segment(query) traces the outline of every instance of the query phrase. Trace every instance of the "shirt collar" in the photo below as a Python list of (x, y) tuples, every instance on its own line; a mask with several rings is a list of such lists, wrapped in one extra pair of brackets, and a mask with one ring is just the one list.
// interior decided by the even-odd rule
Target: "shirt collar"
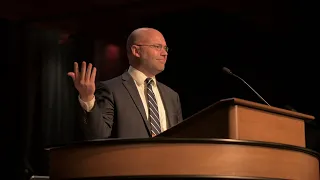
[[(147, 77), (145, 74), (131, 66), (130, 66), (128, 70), (129, 75), (130, 74), (137, 84), (139, 86), (144, 84)], [(151, 77), (153, 80), (152, 86), (156, 86), (156, 79), (155, 77)]]

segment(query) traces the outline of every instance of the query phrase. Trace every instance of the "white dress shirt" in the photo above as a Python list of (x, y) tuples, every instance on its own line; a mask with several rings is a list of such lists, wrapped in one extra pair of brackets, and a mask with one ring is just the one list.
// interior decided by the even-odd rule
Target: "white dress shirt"
[[(138, 91), (144, 107), (146, 114), (147, 119), (149, 117), (149, 113), (147, 99), (147, 85), (145, 81), (147, 77), (147, 76), (140, 71), (130, 66), (128, 70), (128, 72), (132, 77), (134, 81)], [(165, 109), (156, 83), (157, 83), (155, 77), (152, 77), (153, 81), (152, 85), (152, 89), (155, 95), (158, 106), (161, 130), (162, 132), (166, 130), (167, 130), (167, 121)], [(85, 102), (79, 98), (80, 103), (82, 107), (82, 108), (88, 112), (90, 112), (93, 107), (95, 102), (95, 98), (88, 102)]]

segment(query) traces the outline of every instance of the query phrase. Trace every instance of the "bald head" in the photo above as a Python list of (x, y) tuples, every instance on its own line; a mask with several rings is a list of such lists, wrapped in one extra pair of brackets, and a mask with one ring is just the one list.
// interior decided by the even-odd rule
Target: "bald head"
[(151, 39), (154, 37), (163, 37), (163, 36), (158, 30), (151, 28), (139, 28), (135, 30), (128, 36), (126, 47), (129, 54), (131, 51), (131, 46), (135, 44), (148, 43), (150, 42), (150, 38)]
[(140, 28), (135, 30), (130, 34), (128, 38), (126, 48), (127, 46), (127, 52), (129, 64), (133, 67), (144, 73), (146, 76), (151, 77), (156, 75), (164, 70), (167, 57), (168, 53), (167, 52), (167, 47), (166, 42), (162, 34), (158, 30), (151, 28)]

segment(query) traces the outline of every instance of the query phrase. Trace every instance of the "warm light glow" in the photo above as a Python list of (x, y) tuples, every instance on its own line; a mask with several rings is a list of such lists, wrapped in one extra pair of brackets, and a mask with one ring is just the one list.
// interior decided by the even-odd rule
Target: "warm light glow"
[(108, 61), (111, 60), (111, 61), (118, 60), (120, 55), (120, 47), (116, 45), (112, 44), (107, 44), (105, 47), (105, 57)]

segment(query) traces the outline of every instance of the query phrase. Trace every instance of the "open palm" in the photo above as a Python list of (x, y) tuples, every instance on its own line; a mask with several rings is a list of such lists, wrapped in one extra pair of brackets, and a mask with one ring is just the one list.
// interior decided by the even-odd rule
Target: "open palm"
[(81, 71), (80, 73), (79, 70), (78, 63), (76, 62), (74, 62), (74, 72), (70, 72), (69, 71), (68, 76), (72, 77), (74, 84), (75, 88), (78, 90), (80, 97), (83, 101), (91, 101), (89, 100), (93, 99), (95, 90), (95, 84), (96, 72), (97, 70), (94, 66), (93, 68), (91, 63), (90, 62), (87, 68), (86, 63), (87, 62), (82, 62)]

